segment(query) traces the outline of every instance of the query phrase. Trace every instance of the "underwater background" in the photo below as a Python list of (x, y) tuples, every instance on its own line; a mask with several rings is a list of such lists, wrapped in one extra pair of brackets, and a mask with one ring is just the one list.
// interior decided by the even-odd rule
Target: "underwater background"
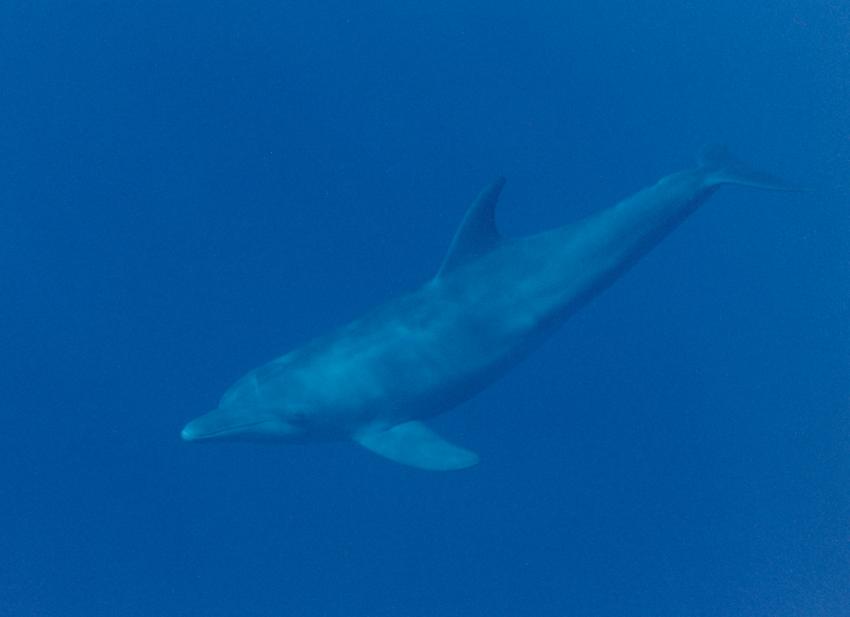
[[(320, 616), (339, 617), (552, 616), (850, 616), (850, 2), (836, 0), (569, 2), (357, 2), (4, 0), (0, 13), (0, 616)], [(192, 445), (179, 440), (183, 423), (213, 408), (222, 392), (243, 373), (433, 276), (470, 199), (498, 173), (509, 177), (497, 214), (505, 234), (518, 235), (562, 224), (613, 204), (668, 173), (689, 167), (705, 142), (725, 142), (743, 158), (810, 190), (796, 195), (728, 187), (512, 373), (462, 407), (432, 422), (442, 436), (481, 454), (481, 465), (458, 473), (426, 473), (389, 462), (347, 443), (306, 446)]]

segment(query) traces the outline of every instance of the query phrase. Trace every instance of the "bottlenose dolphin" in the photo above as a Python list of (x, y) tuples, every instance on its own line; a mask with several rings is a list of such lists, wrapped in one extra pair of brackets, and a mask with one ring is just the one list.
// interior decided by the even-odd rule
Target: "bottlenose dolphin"
[(386, 458), (421, 469), (450, 470), (472, 466), (479, 461), (477, 454), (446, 441), (420, 421), (451, 409), (480, 391), (530, 352), (562, 322), (607, 287), (700, 206), (722, 184), (733, 184), (785, 191), (785, 184), (736, 160), (722, 146), (704, 148), (696, 168), (675, 173), (610, 208), (570, 225), (519, 238), (506, 238), (498, 232), (493, 212), (505, 179), (500, 178), (484, 189), (470, 206), (435, 277), (415, 291), (391, 301), (356, 320), (248, 373), (225, 392), (217, 409), (186, 424), (181, 438), (193, 442), (217, 440), (267, 440), (279, 442), (351, 440)]

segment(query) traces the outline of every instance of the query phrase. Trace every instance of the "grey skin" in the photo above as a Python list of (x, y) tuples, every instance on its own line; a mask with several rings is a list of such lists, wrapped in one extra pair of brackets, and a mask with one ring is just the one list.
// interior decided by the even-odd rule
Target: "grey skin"
[(469, 209), (436, 276), (415, 291), (391, 301), (356, 320), (246, 374), (224, 394), (217, 409), (190, 422), (182, 431), (183, 440), (196, 442), (228, 440), (290, 442), (351, 440), (388, 459), (430, 471), (466, 468), (479, 462), (476, 454), (445, 441), (420, 421), (444, 412), (472, 397), (529, 353), (562, 322), (607, 287), (700, 206), (723, 183), (782, 190), (786, 187), (774, 178), (747, 168), (718, 147), (704, 150), (697, 168), (672, 174), (618, 204), (576, 223), (522, 238), (505, 238), (496, 230), (494, 208), (504, 182), (501, 178), (483, 191)]

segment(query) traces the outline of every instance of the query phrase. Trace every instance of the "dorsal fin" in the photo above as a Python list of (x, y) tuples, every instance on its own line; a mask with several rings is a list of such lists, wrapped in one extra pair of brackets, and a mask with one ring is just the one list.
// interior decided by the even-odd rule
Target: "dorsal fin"
[(461, 224), (456, 233), (438, 273), (438, 277), (494, 249), (501, 241), (502, 237), (495, 224), (495, 206), (502, 188), (505, 182), (505, 178), (500, 176), (482, 191), (468, 209)]

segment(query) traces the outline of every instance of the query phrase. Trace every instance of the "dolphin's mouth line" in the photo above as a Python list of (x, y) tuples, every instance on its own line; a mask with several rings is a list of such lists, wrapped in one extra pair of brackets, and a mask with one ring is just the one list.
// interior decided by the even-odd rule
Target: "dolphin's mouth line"
[[(210, 432), (208, 432), (201, 434), (192, 434), (190, 439), (197, 440), (212, 438), (216, 436), (228, 433), (233, 431), (247, 428), (265, 423), (268, 420), (262, 420), (233, 425)], [(184, 429), (185, 434), (186, 429)]]

